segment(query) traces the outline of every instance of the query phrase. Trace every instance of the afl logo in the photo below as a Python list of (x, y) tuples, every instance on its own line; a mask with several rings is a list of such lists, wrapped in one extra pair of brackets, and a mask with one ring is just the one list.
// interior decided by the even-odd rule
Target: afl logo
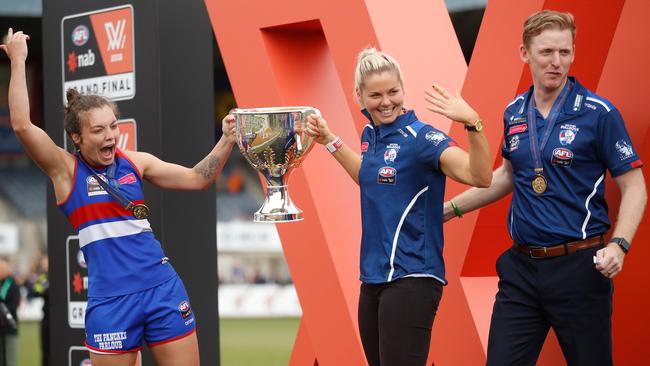
[(379, 174), (382, 177), (394, 177), (396, 172), (396, 171), (394, 168), (390, 167), (384, 167), (380, 169)]
[(386, 184), (395, 185), (396, 183), (396, 169), (392, 167), (385, 166), (385, 167), (380, 168), (378, 173), (377, 182), (380, 184)]
[(185, 319), (189, 317), (192, 314), (189, 303), (188, 302), (184, 300), (179, 304), (178, 308), (181, 313), (183, 319)]
[(182, 312), (184, 312), (188, 310), (189, 308), (189, 303), (187, 301), (183, 301), (179, 306), (179, 310)]
[(77, 46), (82, 46), (88, 42), (89, 38), (89, 29), (84, 25), (79, 25), (73, 30), (72, 35), (72, 39), (73, 43)]
[(572, 162), (574, 155), (572, 151), (565, 148), (557, 148), (552, 151), (554, 152), (553, 153), (552, 164), (556, 165), (565, 166), (570, 166)]

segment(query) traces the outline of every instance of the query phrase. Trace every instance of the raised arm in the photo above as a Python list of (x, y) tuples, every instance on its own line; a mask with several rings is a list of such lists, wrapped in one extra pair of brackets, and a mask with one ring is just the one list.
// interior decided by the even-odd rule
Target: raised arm
[(222, 123), (223, 134), (221, 138), (209, 154), (192, 168), (185, 167), (177, 164), (166, 162), (149, 153), (128, 151), (126, 153), (137, 166), (141, 169), (144, 179), (161, 188), (167, 189), (186, 190), (200, 190), (205, 189), (212, 184), (221, 172), (230, 154), (235, 143), (235, 118), (229, 114), (223, 119)]
[(479, 116), (463, 99), (458, 90), (455, 96), (450, 95), (445, 89), (435, 83), (432, 90), (425, 90), (425, 98), (430, 104), (427, 109), (445, 116), (457, 122), (462, 123), (475, 129), (469, 132), (469, 154), (465, 153), (462, 149), (453, 147), (445, 150), (440, 157), (440, 167), (444, 174), (459, 182), (477, 187), (488, 187), (491, 183), (492, 177), (491, 166), (492, 160), (487, 140), (482, 130), (482, 122)]
[[(30, 37), (20, 31), (15, 33), (10, 27), (6, 39), (6, 43), (0, 46), (5, 51), (11, 62), (11, 76), (8, 97), (11, 125), (17, 137), (23, 145), (27, 153), (46, 174), (54, 181), (58, 196), (58, 190), (66, 191), (71, 182), (70, 172), (71, 174), (74, 162), (72, 156), (56, 145), (50, 137), (41, 129), (33, 124), (30, 119), (30, 112), (29, 99), (26, 81), (25, 64), (28, 53), (27, 41)], [(67, 187), (61, 187), (63, 183), (67, 183)]]
[[(341, 141), (341, 146), (332, 154), (339, 163), (346, 171), (355, 183), (359, 184), (359, 180), (358, 176), (361, 165), (361, 156), (354, 151)], [(330, 130), (326, 122), (322, 117), (318, 117), (314, 115), (307, 116), (307, 128), (305, 133), (313, 137), (317, 143), (324, 145), (331, 143), (337, 138)]]

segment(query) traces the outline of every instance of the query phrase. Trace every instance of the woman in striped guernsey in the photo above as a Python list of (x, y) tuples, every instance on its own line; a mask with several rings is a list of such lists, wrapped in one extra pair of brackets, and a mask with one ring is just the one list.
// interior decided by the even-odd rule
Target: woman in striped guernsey
[(133, 365), (143, 342), (147, 343), (159, 365), (199, 365), (199, 357), (194, 317), (184, 286), (163, 252), (160, 244), (154, 236), (146, 216), (129, 209), (124, 201), (137, 205), (144, 203), (142, 185), (143, 179), (161, 188), (183, 190), (198, 190), (207, 188), (221, 171), (235, 142), (233, 116), (227, 116), (223, 121), (223, 136), (210, 153), (192, 169), (163, 161), (148, 153), (121, 150), (116, 146), (119, 136), (117, 125), (117, 106), (112, 102), (97, 95), (81, 95), (74, 90), (67, 91), (68, 104), (65, 110), (65, 129), (78, 151), (73, 155), (55, 144), (49, 136), (30, 121), (29, 105), (25, 74), (25, 62), (28, 54), (27, 35), (10, 29), (5, 44), (0, 46), (11, 59), (11, 79), (9, 89), (9, 103), (12, 127), (29, 155), (52, 180), (57, 203), (79, 234), (79, 240), (89, 271), (88, 306), (86, 312), (86, 341), (93, 365)]

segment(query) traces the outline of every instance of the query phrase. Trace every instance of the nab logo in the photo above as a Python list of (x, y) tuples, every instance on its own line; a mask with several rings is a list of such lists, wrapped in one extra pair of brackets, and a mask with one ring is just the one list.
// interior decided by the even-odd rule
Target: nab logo
[(86, 44), (89, 39), (90, 33), (88, 28), (84, 25), (80, 25), (76, 27), (75, 28), (72, 33), (72, 39), (73, 43), (77, 46), (82, 46)]

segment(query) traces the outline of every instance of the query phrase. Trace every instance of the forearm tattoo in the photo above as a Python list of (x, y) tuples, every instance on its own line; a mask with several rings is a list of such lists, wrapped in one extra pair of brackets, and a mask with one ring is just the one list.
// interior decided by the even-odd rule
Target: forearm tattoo
[(194, 169), (198, 171), (205, 179), (212, 179), (216, 176), (216, 171), (220, 163), (220, 158), (212, 154), (210, 154), (195, 166)]

